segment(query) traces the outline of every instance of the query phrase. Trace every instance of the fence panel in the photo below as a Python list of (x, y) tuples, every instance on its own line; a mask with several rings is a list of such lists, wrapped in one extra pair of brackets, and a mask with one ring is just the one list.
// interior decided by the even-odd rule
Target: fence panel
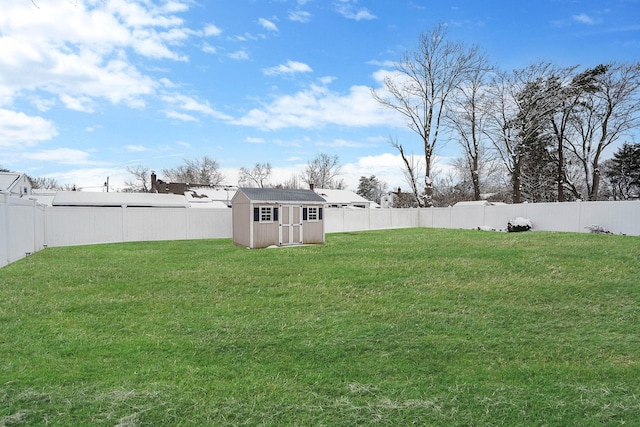
[(638, 236), (640, 235), (640, 201), (622, 201), (608, 202), (604, 201), (602, 202), (584, 202), (580, 203), (580, 213), (577, 230), (583, 232), (593, 225), (598, 225), (615, 234), (624, 234)]
[(124, 241), (123, 226), (124, 217), (122, 207), (47, 207), (46, 212), (46, 239), (50, 247), (108, 243)]
[(189, 222), (188, 239), (223, 238), (232, 238), (232, 209), (227, 209), (223, 208), (217, 209), (191, 208), (187, 210), (189, 215)]
[(0, 267), (22, 258), (43, 248), (44, 243), (42, 237), (38, 232), (43, 229), (43, 224), (38, 224), (38, 221), (43, 221), (35, 202), (35, 201), (16, 197), (12, 197), (7, 194), (2, 194), (0, 197), (0, 227), (3, 229), (0, 232), (1, 241), (0, 258)]
[[(384, 228), (403, 228), (420, 227), (420, 211), (417, 209), (396, 209), (389, 215), (390, 219), (390, 226)], [(381, 209), (375, 209), (371, 212), (375, 212)]]
[(129, 207), (123, 208), (124, 222), (123, 227), (124, 241), (143, 241), (166, 240), (182, 240), (187, 239), (189, 223), (187, 213), (188, 208), (134, 208)]
[(485, 206), (461, 206), (454, 208), (450, 208), (450, 228), (454, 228), (471, 229), (476, 228), (481, 225), (485, 225)]
[(443, 208), (427, 208), (432, 211), (432, 221), (431, 228), (451, 228), (451, 207), (447, 207)]
[(509, 220), (519, 217), (527, 217), (526, 204), (519, 204), (515, 205), (508, 205), (486, 206), (484, 207), (485, 211), (484, 224), (478, 224), (478, 226), (483, 225), (489, 226), (499, 230), (506, 230)]

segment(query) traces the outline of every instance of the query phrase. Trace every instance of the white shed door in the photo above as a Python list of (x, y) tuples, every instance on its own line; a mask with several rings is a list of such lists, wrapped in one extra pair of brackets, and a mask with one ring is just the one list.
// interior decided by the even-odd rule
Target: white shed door
[(291, 245), (302, 244), (302, 206), (298, 205), (281, 205), (280, 208), (281, 213), (279, 216), (279, 227), (280, 231), (279, 236), (280, 245)]

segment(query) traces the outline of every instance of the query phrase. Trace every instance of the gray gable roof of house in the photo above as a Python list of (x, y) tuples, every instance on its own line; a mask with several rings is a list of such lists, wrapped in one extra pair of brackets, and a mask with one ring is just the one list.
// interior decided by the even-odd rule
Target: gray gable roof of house
[(309, 190), (291, 189), (263, 188), (248, 188), (244, 187), (237, 190), (242, 192), (247, 196), (249, 200), (255, 201), (284, 202), (304, 202), (325, 203), (324, 199), (313, 191)]

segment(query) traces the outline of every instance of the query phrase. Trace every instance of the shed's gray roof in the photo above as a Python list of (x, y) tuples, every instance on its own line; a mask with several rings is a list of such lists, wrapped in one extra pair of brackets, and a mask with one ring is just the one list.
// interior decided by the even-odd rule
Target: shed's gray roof
[(251, 201), (267, 201), (278, 202), (282, 201), (287, 202), (306, 202), (325, 203), (324, 199), (313, 191), (309, 190), (291, 189), (263, 188), (249, 188), (243, 187), (238, 190), (245, 194)]

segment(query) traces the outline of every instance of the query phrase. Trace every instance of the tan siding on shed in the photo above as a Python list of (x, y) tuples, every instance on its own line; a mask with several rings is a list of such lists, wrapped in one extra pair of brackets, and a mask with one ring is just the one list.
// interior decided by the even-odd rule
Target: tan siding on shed
[(240, 193), (237, 193), (233, 201), (234, 206), (232, 212), (233, 243), (240, 245), (250, 247), (250, 239), (252, 215), (250, 203), (244, 194)]
[(324, 243), (324, 233), (323, 220), (318, 221), (312, 221), (314, 222), (304, 221), (303, 224), (303, 243), (313, 244)]

